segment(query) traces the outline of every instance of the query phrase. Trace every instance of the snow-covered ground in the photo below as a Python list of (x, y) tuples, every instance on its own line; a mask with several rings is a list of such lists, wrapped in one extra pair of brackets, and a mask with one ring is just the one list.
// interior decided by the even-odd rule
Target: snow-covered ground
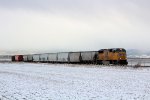
[(127, 68), (123, 67), (118, 67), (120, 66), (115, 67), (92, 65), (76, 65), (54, 64), (42, 64), (20, 63), (0, 63), (0, 98), (3, 100), (150, 100), (150, 68), (140, 68), (136, 69), (128, 67)]

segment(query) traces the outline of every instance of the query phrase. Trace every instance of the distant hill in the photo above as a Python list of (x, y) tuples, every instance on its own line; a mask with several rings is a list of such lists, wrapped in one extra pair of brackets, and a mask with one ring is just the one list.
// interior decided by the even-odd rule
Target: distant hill
[(129, 49), (128, 48), (127, 53), (128, 58), (150, 58), (150, 50), (143, 50), (133, 49)]

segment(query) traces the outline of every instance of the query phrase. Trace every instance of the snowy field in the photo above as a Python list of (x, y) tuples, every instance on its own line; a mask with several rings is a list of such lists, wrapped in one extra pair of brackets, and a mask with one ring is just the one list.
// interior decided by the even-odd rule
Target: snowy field
[(21, 63), (0, 63), (0, 100), (150, 100), (150, 68), (139, 68), (137, 69), (129, 67), (125, 68), (126, 67), (118, 67), (120, 66), (115, 67), (92, 65), (69, 65), (61, 64), (63, 65), (57, 64), (41, 64)]

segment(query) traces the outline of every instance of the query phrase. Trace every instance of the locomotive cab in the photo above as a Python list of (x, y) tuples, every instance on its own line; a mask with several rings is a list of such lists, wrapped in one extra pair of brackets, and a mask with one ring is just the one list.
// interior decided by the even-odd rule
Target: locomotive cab
[(127, 61), (126, 50), (122, 48), (116, 48), (118, 49), (113, 49), (113, 53), (114, 55), (112, 59), (111, 59), (114, 63), (115, 64), (127, 65), (128, 64)]

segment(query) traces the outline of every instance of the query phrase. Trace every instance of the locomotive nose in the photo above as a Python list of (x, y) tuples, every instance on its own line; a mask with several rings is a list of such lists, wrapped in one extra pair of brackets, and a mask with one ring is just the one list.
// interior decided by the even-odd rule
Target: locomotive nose
[(126, 54), (124, 53), (119, 53), (118, 56), (119, 60), (125, 60), (126, 58)]

